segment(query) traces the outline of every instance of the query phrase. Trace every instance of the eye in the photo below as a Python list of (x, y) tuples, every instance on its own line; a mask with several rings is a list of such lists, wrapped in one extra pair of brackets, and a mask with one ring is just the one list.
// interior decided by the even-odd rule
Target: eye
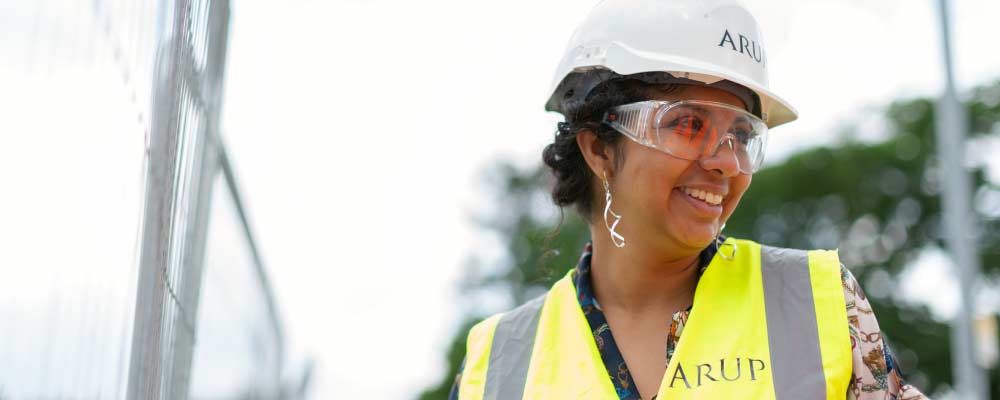
[(737, 129), (739, 130), (733, 131), (734, 135), (739, 142), (743, 144), (745, 144), (749, 142), (751, 136), (750, 132), (747, 131), (742, 129)]
[(750, 127), (744, 126), (736, 126), (732, 131), (738, 142), (742, 144), (746, 144), (750, 142), (754, 138), (757, 136)]
[(678, 130), (681, 132), (688, 132), (688, 133), (700, 131), (704, 124), (701, 117), (694, 115), (684, 115), (672, 119), (663, 127)]

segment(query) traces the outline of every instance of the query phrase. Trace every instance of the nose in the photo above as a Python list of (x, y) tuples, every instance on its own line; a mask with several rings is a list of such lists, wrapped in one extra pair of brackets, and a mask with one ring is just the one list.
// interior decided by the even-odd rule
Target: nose
[(699, 161), (700, 166), (705, 170), (715, 172), (724, 177), (732, 177), (740, 174), (740, 167), (739, 162), (734, 145), (732, 136), (727, 136), (715, 146), (715, 150), (710, 152), (702, 157)]

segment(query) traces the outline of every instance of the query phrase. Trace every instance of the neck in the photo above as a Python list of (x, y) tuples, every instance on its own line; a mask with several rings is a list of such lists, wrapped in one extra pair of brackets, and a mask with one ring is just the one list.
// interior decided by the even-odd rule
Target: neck
[(680, 249), (674, 252), (639, 245), (638, 241), (629, 242), (627, 246), (619, 248), (612, 243), (606, 231), (593, 227), (591, 231), (593, 242), (593, 252), (591, 260), (591, 274), (595, 295), (602, 308), (608, 308), (633, 314), (648, 314), (665, 315), (684, 309), (691, 304), (698, 277), (698, 253)]

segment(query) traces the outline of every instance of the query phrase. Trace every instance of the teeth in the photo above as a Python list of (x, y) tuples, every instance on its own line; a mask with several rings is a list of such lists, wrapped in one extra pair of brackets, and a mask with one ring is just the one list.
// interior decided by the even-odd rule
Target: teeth
[(690, 196), (701, 200), (713, 205), (719, 205), (724, 197), (720, 194), (712, 193), (697, 189), (693, 189), (684, 187), (683, 191)]

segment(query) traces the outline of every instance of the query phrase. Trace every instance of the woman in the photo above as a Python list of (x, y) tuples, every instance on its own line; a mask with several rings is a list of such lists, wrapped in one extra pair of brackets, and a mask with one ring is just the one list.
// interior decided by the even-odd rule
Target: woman
[(451, 395), (456, 399), (920, 399), (924, 396), (901, 380), (866, 298), (835, 252), (781, 249), (721, 236), (721, 231), (762, 162), (769, 129), (797, 118), (794, 109), (768, 90), (766, 54), (754, 19), (742, 5), (726, 0), (607, 0), (598, 5), (571, 39), (546, 108), (564, 114), (553, 143), (547, 146), (542, 157), (556, 179), (552, 197), (559, 206), (573, 205), (590, 223), (591, 237), (577, 265), (544, 296), (478, 323), (469, 333), (466, 359)]

